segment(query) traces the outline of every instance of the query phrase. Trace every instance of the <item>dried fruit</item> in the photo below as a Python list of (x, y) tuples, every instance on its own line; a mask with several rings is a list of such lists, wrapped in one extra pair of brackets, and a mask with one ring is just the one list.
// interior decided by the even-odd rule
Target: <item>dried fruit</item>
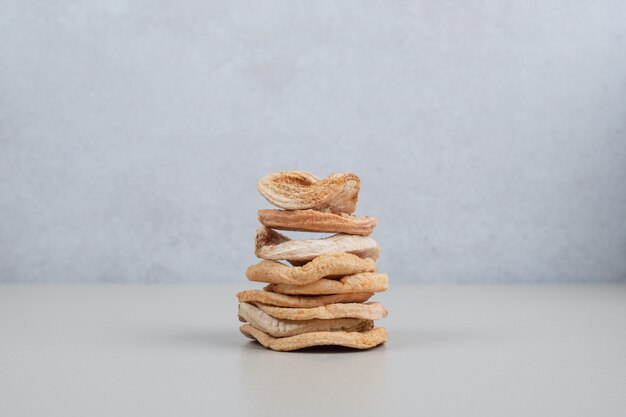
[(352, 214), (356, 209), (360, 187), (360, 178), (354, 174), (333, 174), (322, 180), (311, 174), (300, 171), (286, 171), (264, 176), (257, 184), (257, 189), (266, 200), (277, 207), (289, 210), (315, 209), (319, 211)]
[(247, 303), (240, 303), (238, 309), (238, 314), (241, 320), (250, 324), (256, 328), (276, 337), (286, 337), (304, 333), (320, 331), (359, 331), (371, 329), (373, 326), (371, 321), (357, 318), (341, 318), (326, 320), (322, 320), (318, 319), (297, 321), (277, 319), (271, 316), (254, 305)]
[(240, 302), (257, 303), (285, 307), (298, 307), (309, 308), (338, 303), (360, 303), (365, 302), (373, 296), (373, 292), (367, 292), (338, 294), (315, 296), (305, 296), (289, 295), (259, 290), (248, 290), (237, 293), (237, 297)]
[(369, 237), (339, 234), (320, 239), (292, 240), (285, 236), (271, 229), (262, 226), (258, 228), (255, 241), (256, 250), (255, 251), (256, 256), (263, 259), (295, 261), (296, 262), (309, 261), (321, 255), (338, 252), (345, 252), (354, 254), (362, 258), (370, 258), (375, 260), (378, 258), (380, 251), (376, 241)]
[(387, 316), (387, 311), (380, 302), (370, 302), (368, 303), (343, 303), (333, 304), (312, 308), (289, 308), (266, 305), (259, 303), (254, 303), (257, 307), (274, 318), (289, 320), (335, 319), (342, 318), (355, 318), (369, 320), (376, 320), (381, 319)]
[(306, 285), (278, 284), (268, 284), (263, 290), (285, 294), (314, 295), (333, 294), (360, 292), (382, 292), (387, 290), (388, 286), (388, 278), (387, 274), (381, 273), (362, 273), (344, 277), (338, 280), (327, 279), (325, 278)]
[(291, 351), (314, 346), (333, 345), (342, 346), (360, 349), (368, 349), (386, 342), (387, 338), (387, 334), (385, 328), (376, 327), (368, 331), (360, 332), (317, 332), (307, 333), (289, 337), (275, 338), (260, 330), (248, 324), (245, 324), (240, 327), (240, 331), (246, 336), (250, 338), (255, 339), (264, 346), (273, 350), (282, 351)]
[(342, 252), (321, 255), (300, 267), (291, 267), (276, 261), (270, 260), (263, 260), (256, 264), (247, 268), (246, 275), (249, 280), (259, 282), (293, 284), (302, 285), (310, 283), (322, 278), (330, 276), (344, 276), (364, 272), (372, 272), (376, 271), (376, 262), (370, 258), (363, 259), (353, 254)]
[(266, 209), (258, 211), (258, 218), (261, 223), (267, 227), (280, 230), (302, 231), (330, 233), (341, 233), (368, 236), (372, 233), (377, 224), (377, 218), (366, 216), (354, 216), (345, 214), (325, 213), (313, 210), (285, 210)]

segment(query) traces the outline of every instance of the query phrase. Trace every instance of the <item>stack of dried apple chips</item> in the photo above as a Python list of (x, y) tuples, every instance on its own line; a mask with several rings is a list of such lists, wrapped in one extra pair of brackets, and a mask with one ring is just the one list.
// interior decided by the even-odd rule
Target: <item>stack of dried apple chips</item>
[[(361, 349), (367, 349), (386, 342), (387, 336), (385, 328), (374, 327), (374, 320), (386, 317), (387, 312), (381, 303), (367, 301), (377, 292), (385, 291), (388, 287), (387, 274), (377, 272), (376, 261), (380, 252), (377, 244), (370, 236), (377, 224), (376, 217), (354, 216), (360, 188), (360, 178), (354, 174), (333, 174), (324, 179), (298, 170), (267, 175), (258, 182), (257, 188), (266, 200), (280, 209), (260, 210), (258, 216), (262, 226), (257, 230), (255, 255), (262, 260), (247, 269), (246, 276), (251, 281), (269, 283), (263, 290), (249, 290), (238, 293), (239, 306), (238, 313), (240, 320), (246, 323), (239, 328), (243, 334), (274, 350), (289, 351), (313, 346), (335, 345)], [(293, 240), (275, 230), (332, 233), (332, 236), (316, 239)]]

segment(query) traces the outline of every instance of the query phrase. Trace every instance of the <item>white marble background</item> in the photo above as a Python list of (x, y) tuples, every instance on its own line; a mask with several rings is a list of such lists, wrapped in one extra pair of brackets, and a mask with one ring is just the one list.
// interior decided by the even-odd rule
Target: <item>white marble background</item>
[(254, 261), (252, 244), (257, 209), (268, 206), (255, 190), (256, 179), (272, 171), (299, 169), (322, 175), (353, 170), (363, 178), (359, 214), (380, 216), (380, 225), (374, 236), (383, 248), (380, 268), (389, 272), (394, 282), (513, 282), (626, 281), (626, 1), (571, 2), (563, 0), (533, 1), (208, 1), (0, 0), (0, 281), (242, 282), (245, 267)]

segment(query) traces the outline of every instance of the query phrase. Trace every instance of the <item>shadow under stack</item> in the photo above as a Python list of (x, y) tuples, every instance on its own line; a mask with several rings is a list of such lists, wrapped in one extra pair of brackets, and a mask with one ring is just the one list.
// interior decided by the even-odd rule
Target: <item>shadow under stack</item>
[[(377, 272), (376, 262), (380, 252), (377, 243), (370, 236), (377, 224), (377, 218), (351, 215), (356, 209), (360, 184), (360, 178), (354, 174), (333, 174), (324, 179), (298, 170), (267, 175), (258, 182), (257, 189), (266, 200), (280, 209), (259, 210), (258, 217), (262, 225), (256, 232), (255, 255), (262, 260), (247, 269), (246, 276), (251, 281), (268, 283), (262, 290), (249, 290), (238, 293), (239, 306), (238, 313), (240, 320), (246, 323), (239, 328), (243, 334), (274, 350), (289, 351), (313, 346), (336, 345), (366, 350), (385, 342), (387, 338), (386, 329), (374, 326), (374, 321), (388, 316), (382, 303), (367, 301), (377, 292), (385, 291), (388, 287), (387, 274)], [(293, 240), (275, 230), (333, 233), (329, 238)]]

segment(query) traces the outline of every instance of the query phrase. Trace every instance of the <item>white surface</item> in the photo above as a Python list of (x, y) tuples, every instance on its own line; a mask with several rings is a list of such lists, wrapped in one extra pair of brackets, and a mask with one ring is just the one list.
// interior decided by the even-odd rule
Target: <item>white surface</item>
[(473, 416), (620, 417), (626, 415), (626, 286), (395, 286), (390, 292), (376, 296), (389, 308), (390, 316), (379, 323), (389, 328), (389, 343), (371, 351), (320, 350), (296, 353), (270, 352), (240, 335), (237, 328), (235, 292), (244, 286), (60, 286), (0, 285), (0, 415), (5, 417), (138, 416), (332, 416)]
[(262, 175), (284, 169), (310, 170), (318, 175), (354, 170), (364, 179), (358, 213), (381, 217), (376, 237), (384, 251), (380, 266), (398, 281), (626, 281), (626, 117), (626, 1), (620, 0), (573, 2), (568, 0), (394, 1), (319, 0), (309, 1), (0, 0), (0, 279), (8, 281), (236, 282), (249, 264), (257, 209), (267, 206), (253, 187)]

